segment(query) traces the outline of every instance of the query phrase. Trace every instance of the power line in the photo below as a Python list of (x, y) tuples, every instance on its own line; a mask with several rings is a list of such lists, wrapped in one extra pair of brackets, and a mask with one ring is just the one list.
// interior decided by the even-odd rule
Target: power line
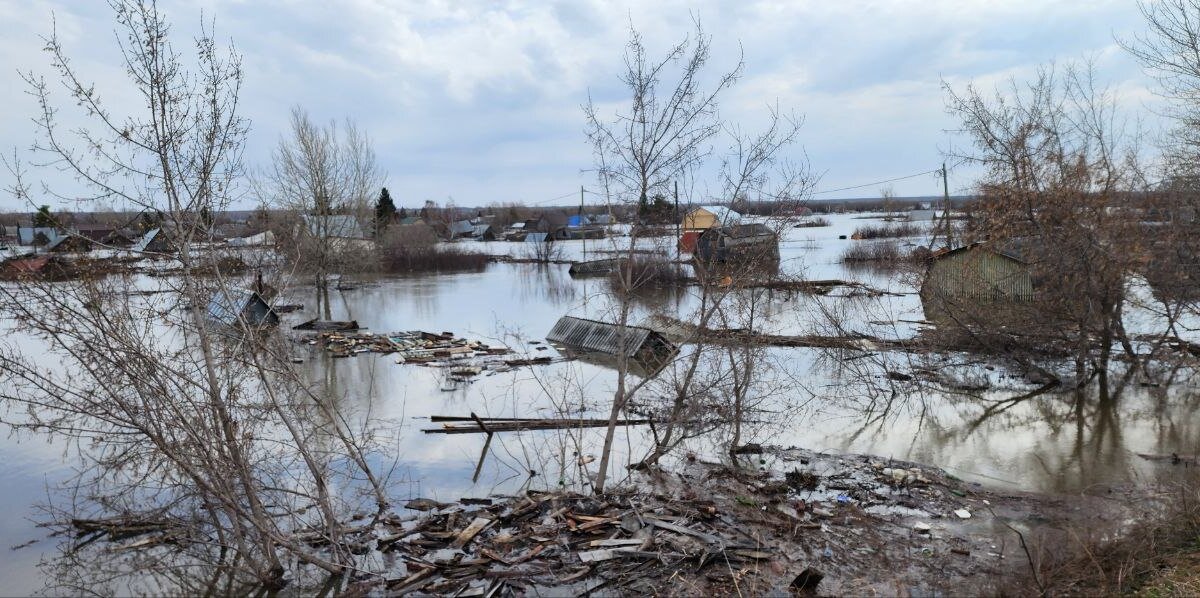
[(813, 192), (812, 195), (817, 195), (869, 187), (886, 183), (914, 178), (942, 172), (940, 168), (928, 171), (889, 179), (875, 182), (852, 186), (834, 189)]

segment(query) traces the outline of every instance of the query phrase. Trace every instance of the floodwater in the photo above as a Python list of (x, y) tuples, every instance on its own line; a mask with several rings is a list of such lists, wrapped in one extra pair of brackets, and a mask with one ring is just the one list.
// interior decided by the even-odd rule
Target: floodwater
[[(1136, 377), (1109, 379), (1107, 386), (1029, 396), (1035, 386), (998, 368), (989, 369), (962, 355), (919, 357), (884, 355), (855, 359), (814, 349), (769, 349), (763, 361), (768, 384), (742, 440), (830, 451), (865, 453), (940, 466), (958, 477), (995, 487), (1065, 493), (1101, 490), (1107, 485), (1171, 476), (1170, 467), (1138, 457), (1138, 453), (1194, 455), (1200, 435), (1196, 414), (1200, 404), (1188, 380), (1168, 387), (1144, 386)], [(396, 363), (394, 356), (365, 353), (339, 360), (299, 342), (293, 350), (312, 380), (382, 431), (386, 447), (378, 465), (391, 470), (398, 501), (417, 496), (443, 500), (557, 486), (582, 490), (597, 464), (602, 430), (497, 433), (476, 484), (472, 479), (485, 437), (479, 434), (426, 434), (430, 416), (539, 417), (565, 414), (605, 417), (617, 379), (614, 370), (578, 360), (483, 374), (470, 383), (452, 383), (439, 368)], [(502, 344), (533, 357), (558, 355), (543, 339), (560, 315), (611, 319), (613, 307), (605, 279), (571, 279), (564, 264), (497, 263), (482, 272), (353, 281), (357, 288), (333, 294), (333, 319), (354, 319), (373, 332), (426, 330)], [(871, 298), (848, 297), (845, 286), (822, 298), (777, 292), (766, 295), (766, 331), (786, 334), (840, 330), (883, 336), (911, 336), (923, 316), (913, 277), (844, 268), (838, 256), (854, 241), (837, 239), (866, 221), (859, 215), (833, 215), (829, 227), (788, 229), (781, 245), (781, 270), (807, 278), (857, 281), (894, 294)], [(0, 520), (0, 538), (10, 546), (39, 540), (0, 561), (0, 575), (6, 594), (33, 592), (42, 585), (35, 563), (55, 554), (55, 543), (33, 524), (37, 506), (71, 467), (65, 446), (23, 435), (5, 440), (0, 502), (8, 516)], [(949, 391), (929, 385), (898, 386), (884, 376), (885, 370), (904, 371), (921, 367), (959, 376), (983, 391)], [(626, 475), (626, 465), (644, 456), (650, 433), (645, 427), (620, 428), (612, 474), (618, 481)], [(686, 318), (695, 301), (694, 290), (645, 296), (636, 305), (635, 321), (655, 311)], [(729, 436), (720, 428), (683, 446), (679, 452), (717, 460)], [(459, 243), (466, 250), (521, 255), (525, 248), (519, 243)], [(316, 317), (314, 298), (301, 294), (291, 297), (306, 308), (286, 317), (289, 324)], [(627, 240), (586, 241), (590, 258)], [(563, 242), (566, 259), (585, 258), (584, 241)]]

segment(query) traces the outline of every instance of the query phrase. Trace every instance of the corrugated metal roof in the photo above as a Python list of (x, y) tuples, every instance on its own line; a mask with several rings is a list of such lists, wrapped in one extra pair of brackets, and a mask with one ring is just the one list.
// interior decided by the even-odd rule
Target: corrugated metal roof
[(555, 325), (546, 338), (549, 340), (582, 349), (616, 355), (622, 353), (629, 358), (635, 356), (651, 335), (657, 334), (652, 329), (635, 326), (625, 326), (623, 339), (619, 325), (568, 316), (562, 316)]
[(258, 293), (245, 289), (226, 289), (215, 293), (208, 304), (207, 316), (210, 321), (232, 326), (239, 323), (239, 318), (244, 315), (248, 324), (256, 326), (267, 324), (274, 324), (278, 322), (278, 316)]
[(461, 220), (453, 222), (448, 225), (448, 231), (454, 236), (459, 236), (472, 234), (474, 230), (474, 225), (468, 220)]
[(722, 234), (732, 238), (741, 238), (758, 236), (763, 235), (774, 236), (774, 231), (764, 224), (760, 223), (751, 223), (749, 224), (741, 224), (725, 227), (721, 229)]
[(141, 239), (132, 247), (132, 250), (138, 252), (144, 252), (152, 241), (160, 234), (161, 230), (160, 228), (155, 228), (145, 233)]
[(541, 232), (531, 232), (526, 235), (525, 240), (527, 242), (546, 242), (549, 237), (549, 233)]

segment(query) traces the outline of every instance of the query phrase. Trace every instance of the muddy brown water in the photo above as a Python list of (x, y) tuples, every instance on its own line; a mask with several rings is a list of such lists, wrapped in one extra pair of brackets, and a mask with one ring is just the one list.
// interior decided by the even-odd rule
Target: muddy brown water
[[(1060, 493), (1097, 491), (1108, 485), (1174, 476), (1169, 465), (1140, 458), (1137, 453), (1196, 454), (1200, 433), (1195, 385), (1186, 380), (1169, 387), (1143, 386), (1138, 379), (1110, 381), (1109, 388), (1045, 394), (1013, 403), (1006, 400), (1030, 391), (1031, 384), (973, 363), (965, 355), (916, 364), (906, 355), (848, 361), (811, 349), (771, 349), (772, 387), (744, 440), (825, 451), (863, 453), (934, 465), (960, 478), (993, 487)], [(430, 415), (533, 417), (563, 414), (604, 416), (617, 376), (604, 366), (578, 361), (484, 373), (468, 384), (448, 380), (443, 369), (396, 363), (394, 356), (367, 354), (336, 360), (314, 348), (298, 344), (294, 348), (304, 370), (352, 410), (387, 432), (389, 452), (379, 465), (393, 466), (398, 500), (421, 497), (443, 500), (516, 491), (524, 487), (582, 489), (594, 467), (602, 431), (497, 434), (477, 484), (470, 481), (483, 443), (483, 436), (422, 434)], [(358, 280), (354, 289), (333, 294), (334, 319), (355, 319), (374, 332), (424, 330), (501, 343), (533, 358), (558, 354), (543, 338), (562, 314), (611, 320), (613, 307), (604, 279), (571, 279), (566, 265), (495, 264), (482, 272)], [(780, 293), (768, 296), (766, 327), (783, 334), (821, 331), (833, 320), (844, 328), (880, 336), (909, 336), (923, 313), (909, 278), (842, 268), (837, 257), (850, 241), (836, 239), (863, 221), (835, 214), (830, 227), (788, 230), (781, 248), (783, 270), (809, 278), (853, 280), (903, 294), (869, 299), (844, 298), (845, 289), (818, 298)], [(37, 505), (71, 466), (64, 445), (22, 435), (3, 439), (1, 541), (11, 546), (38, 540), (0, 561), (5, 593), (28, 593), (43, 586), (36, 562), (56, 554), (56, 544), (32, 523)], [(882, 375), (877, 359), (886, 359), (889, 369), (931, 368), (990, 386), (985, 391), (949, 392), (930, 385), (893, 387)], [(638, 299), (635, 321), (657, 309), (686, 319), (694, 291), (652, 293)], [(613, 474), (621, 480), (628, 459), (644, 455), (650, 431), (637, 427), (619, 430)], [(722, 429), (687, 444), (679, 453), (719, 455), (728, 431)], [(306, 309), (286, 316), (289, 324), (316, 316), (314, 298), (298, 292), (292, 298)], [(492, 253), (520, 251), (517, 244), (481, 243), (464, 248)], [(566, 242), (566, 258), (584, 258), (581, 242)], [(608, 242), (588, 241), (590, 256)]]

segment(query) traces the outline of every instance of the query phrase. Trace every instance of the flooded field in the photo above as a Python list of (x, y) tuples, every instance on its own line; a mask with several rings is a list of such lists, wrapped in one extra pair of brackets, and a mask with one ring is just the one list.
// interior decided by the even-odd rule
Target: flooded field
[[(1200, 435), (1195, 415), (1200, 403), (1188, 379), (1166, 387), (1144, 385), (1136, 375), (1077, 390), (1035, 392), (1039, 385), (963, 355), (875, 355), (850, 361), (818, 348), (771, 348), (767, 353), (772, 384), (742, 441), (834, 452), (863, 453), (939, 466), (957, 478), (993, 487), (1057, 493), (1102, 492), (1104, 486), (1156, 479), (1170, 470), (1137, 454), (1192, 454)], [(578, 359), (483, 373), (468, 381), (450, 380), (444, 368), (396, 362), (395, 356), (364, 353), (340, 359), (304, 342), (295, 342), (293, 357), (318, 387), (376, 429), (389, 449), (380, 467), (391, 472), (398, 500), (421, 497), (444, 501), (514, 492), (526, 488), (586, 489), (586, 466), (597, 454), (603, 430), (541, 431), (496, 434), (476, 482), (471, 482), (485, 438), (480, 434), (425, 434), (434, 415), (531, 418), (553, 416), (606, 417), (616, 380), (613, 369)], [(508, 346), (523, 357), (561, 357), (544, 339), (560, 315), (610, 320), (614, 309), (604, 278), (572, 279), (567, 264), (493, 263), (484, 272), (355, 280), (333, 296), (333, 320), (354, 320), (373, 333), (427, 330)], [(909, 338), (924, 318), (913, 276), (844, 268), (839, 256), (849, 244), (871, 242), (838, 239), (866, 220), (859, 215), (835, 215), (829, 227), (789, 229), (781, 245), (781, 271), (810, 280), (833, 279), (858, 282), (887, 294), (851, 297), (847, 286), (820, 297), (794, 292), (771, 292), (765, 298), (765, 328), (780, 334), (814, 333), (834, 327), (885, 338)], [(7, 489), (0, 499), (7, 515), (0, 523), (0, 537), (11, 546), (37, 541), (11, 554), (0, 566), (11, 594), (41, 588), (36, 562), (54, 553), (56, 543), (35, 526), (36, 506), (71, 469), (68, 447), (21, 435), (5, 440), (0, 478)], [(691, 290), (652, 292), (638, 299), (634, 322), (654, 312), (686, 317), (696, 298)], [(651, 430), (634, 426), (618, 430), (614, 478), (625, 478), (627, 464), (645, 456)], [(720, 429), (691, 441), (672, 457), (720, 461), (728, 431)], [(885, 374), (919, 370), (937, 371), (971, 383), (958, 389), (928, 384), (897, 384)], [(623, 239), (582, 242), (563, 242), (563, 260), (600, 255)], [(285, 328), (318, 316), (310, 296), (296, 291), (288, 298), (306, 307), (285, 317)], [(523, 243), (459, 243), (468, 250), (520, 256)]]

